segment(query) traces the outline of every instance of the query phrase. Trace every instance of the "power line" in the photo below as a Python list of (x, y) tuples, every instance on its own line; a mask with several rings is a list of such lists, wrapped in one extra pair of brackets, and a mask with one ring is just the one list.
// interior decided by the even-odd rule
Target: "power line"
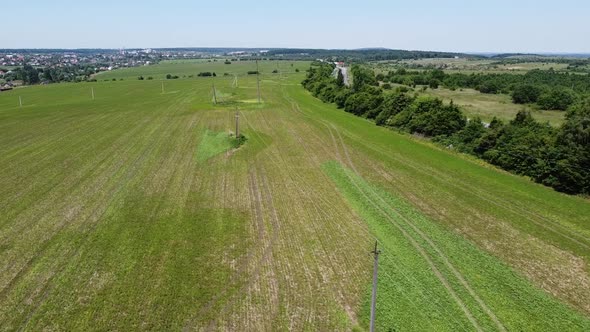
[(239, 128), (239, 112), (236, 106), (235, 121), (236, 132), (235, 136), (237, 140), (238, 139), (240, 135)]
[(371, 319), (370, 326), (370, 332), (374, 332), (375, 326), (375, 317), (376, 303), (376, 299), (378, 271), (378, 258), (381, 251), (377, 249), (377, 242), (376, 240), (374, 249), (372, 252), (374, 256), (374, 257), (373, 280), (371, 310), (370, 319)]
[(258, 97), (258, 101), (259, 105), (261, 103), (260, 86), (260, 82), (259, 75), (260, 75), (259, 71), (258, 60), (256, 60), (256, 64), (257, 82)]
[(213, 81), (212, 85), (213, 91), (214, 100), (214, 104), (217, 104), (217, 99), (215, 85)]

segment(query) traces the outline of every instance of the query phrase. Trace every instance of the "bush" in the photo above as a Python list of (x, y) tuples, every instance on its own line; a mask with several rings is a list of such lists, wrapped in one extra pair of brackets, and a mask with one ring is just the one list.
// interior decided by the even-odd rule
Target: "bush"
[(451, 135), (460, 130), (466, 125), (466, 120), (461, 111), (457, 106), (452, 103), (448, 105), (444, 105), (441, 99), (432, 97), (422, 96), (417, 99), (408, 107), (393, 117), (391, 125), (402, 128), (414, 133), (418, 133), (433, 137), (431, 136)]
[(247, 74), (250, 75), (256, 75), (260, 73), (257, 71), (248, 71)]
[(519, 104), (536, 103), (541, 93), (541, 89), (536, 86), (529, 84), (520, 84), (515, 87), (511, 95), (514, 103)]
[(377, 116), (375, 121), (377, 125), (385, 125), (389, 119), (404, 110), (408, 108), (412, 102), (413, 102), (414, 98), (406, 94), (397, 92), (393, 94), (386, 96), (383, 103), (381, 107), (381, 112)]
[(573, 91), (566, 89), (560, 89), (558, 88), (542, 94), (538, 99), (537, 103), (542, 109), (551, 110), (565, 110), (571, 105), (575, 102), (576, 97)]
[(489, 80), (484, 82), (477, 87), (477, 90), (483, 93), (490, 94), (497, 94), (500, 90), (500, 86), (497, 82)]
[(429, 87), (432, 89), (438, 89), (439, 85), (440, 85), (440, 81), (437, 79), (431, 79), (429, 82)]
[(233, 148), (236, 149), (242, 145), (246, 143), (247, 139), (243, 134), (240, 134), (239, 136), (233, 139), (231, 143)]

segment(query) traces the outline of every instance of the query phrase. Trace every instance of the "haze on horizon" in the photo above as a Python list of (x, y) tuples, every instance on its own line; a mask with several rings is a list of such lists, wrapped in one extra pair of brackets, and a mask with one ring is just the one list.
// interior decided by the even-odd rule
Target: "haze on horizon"
[(196, 3), (188, 0), (176, 0), (149, 4), (135, 0), (124, 2), (109, 0), (89, 3), (77, 1), (58, 0), (50, 2), (33, 0), (20, 2), (13, 1), (2, 5), (4, 27), (11, 28), (0, 35), (0, 48), (81, 48), (246, 47), (333, 48), (346, 49), (377, 47), (400, 49), (470, 52), (521, 52), (590, 53), (590, 44), (586, 43), (590, 30), (587, 18), (590, 13), (590, 2), (579, 0), (564, 0), (557, 3), (547, 0), (500, 0), (488, 3), (459, 0), (440, 1), (424, 0), (417, 3), (396, 0), (356, 1), (311, 1), (283, 2), (262, 0), (251, 3), (232, 0), (221, 2)]

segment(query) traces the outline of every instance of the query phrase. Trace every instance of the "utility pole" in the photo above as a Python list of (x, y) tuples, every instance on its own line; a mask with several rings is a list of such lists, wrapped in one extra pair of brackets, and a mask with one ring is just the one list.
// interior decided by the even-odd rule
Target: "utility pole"
[(162, 82), (161, 85), (162, 94), (164, 94), (164, 82)]
[(371, 252), (374, 256), (373, 282), (372, 291), (372, 298), (370, 316), (370, 332), (374, 332), (375, 328), (375, 319), (376, 303), (377, 281), (378, 273), (377, 275), (378, 269), (378, 258), (381, 251), (377, 249), (377, 242), (376, 240), (374, 251)]
[(215, 88), (214, 81), (212, 84), (213, 92), (214, 100), (214, 104), (217, 104), (216, 90)]
[(22, 106), (22, 99), (20, 95), (19, 97), (19, 104), (21, 108)]
[(259, 71), (258, 60), (256, 60), (257, 78), (257, 82), (258, 98), (258, 102), (260, 105), (261, 101), (260, 88)]
[(91, 90), (92, 100), (94, 100), (95, 99), (94, 90), (92, 86)]
[(235, 127), (236, 125), (236, 139), (238, 139), (240, 135), (239, 130), (239, 113), (236, 107), (235, 121), (236, 121)]

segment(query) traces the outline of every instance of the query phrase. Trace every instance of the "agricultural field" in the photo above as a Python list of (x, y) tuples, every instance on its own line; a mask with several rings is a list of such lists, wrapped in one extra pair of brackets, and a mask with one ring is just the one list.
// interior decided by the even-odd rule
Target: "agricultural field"
[[(94, 76), (98, 80), (127, 79), (137, 79), (140, 75), (146, 78), (150, 76), (155, 79), (165, 79), (167, 74), (179, 76), (179, 78), (186, 78), (191, 75), (195, 77), (201, 72), (215, 72), (217, 76), (241, 76), (246, 75), (248, 71), (256, 71), (256, 66), (255, 61), (235, 61), (230, 64), (225, 64), (225, 58), (219, 58), (210, 60), (206, 59), (176, 60), (163, 61), (159, 64), (148, 66), (127, 68), (106, 72), (102, 72)], [(260, 71), (270, 74), (277, 69), (277, 65), (282, 66), (285, 73), (294, 72), (298, 67), (302, 72), (309, 68), (309, 61), (303, 66), (304, 62), (290, 61), (261, 61), (259, 65)]]
[[(254, 62), (235, 62), (228, 66), (220, 62), (186, 61), (112, 71), (95, 76), (98, 82), (27, 87), (0, 93), (0, 325), (3, 330), (321, 330), (368, 330), (373, 257), (369, 254), (376, 240), (381, 248), (376, 320), (378, 331), (459, 331), (590, 331), (590, 202), (585, 198), (565, 195), (502, 171), (473, 158), (442, 149), (429, 142), (391, 131), (317, 100), (300, 86), (310, 62), (261, 61), (261, 104), (258, 99)], [(234, 139), (236, 112), (245, 143), (238, 147)], [(216, 78), (195, 77), (206, 70), (218, 73)], [(179, 79), (165, 80), (166, 74), (179, 75)], [(137, 80), (137, 76), (153, 76), (153, 80)]]

